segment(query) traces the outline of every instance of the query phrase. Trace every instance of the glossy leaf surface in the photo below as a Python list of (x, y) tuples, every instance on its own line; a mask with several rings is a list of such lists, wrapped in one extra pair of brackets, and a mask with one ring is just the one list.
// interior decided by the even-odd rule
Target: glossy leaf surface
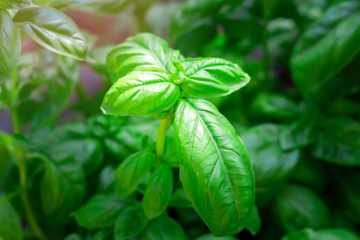
[(223, 59), (213, 58), (200, 58), (196, 59), (185, 59), (180, 62), (185, 71), (184, 74), (186, 76), (180, 79), (180, 85), (183, 91), (188, 95), (201, 98), (216, 97), (227, 95), (239, 89), (244, 86), (250, 81), (250, 77), (245, 73), (242, 70), (239, 66)]
[(179, 58), (179, 55), (169, 47), (166, 41), (154, 35), (147, 33), (143, 33), (127, 39), (124, 43), (119, 45), (109, 53), (107, 60), (107, 65), (108, 71), (112, 80), (115, 81), (132, 72), (137, 71), (170, 72), (172, 65), (171, 61)]
[(74, 22), (68, 17), (62, 13), (54, 9), (49, 8), (31, 7), (33, 8), (28, 8), (18, 11), (13, 20), (17, 26), (18, 26), (35, 41), (44, 47), (56, 53), (80, 60), (84, 60), (87, 53), (87, 44), (83, 36), (80, 34), (78, 29)]
[(292, 74), (296, 83), (302, 92), (306, 95), (315, 90), (346, 65), (360, 50), (360, 1), (344, 1), (337, 4), (328, 9), (322, 18), (309, 27), (305, 33), (301, 37), (296, 45), (292, 56), (291, 63)]
[(11, 77), (13, 71), (16, 66), (20, 56), (21, 48), (21, 42), (20, 35), (15, 26), (9, 14), (4, 10), (0, 10), (0, 84), (6, 79)]
[(152, 219), (162, 214), (166, 209), (170, 200), (172, 194), (173, 188), (173, 183), (174, 179), (171, 167), (166, 164), (161, 164), (155, 168), (150, 177), (142, 200), (142, 203), (145, 214), (148, 219)]
[(150, 171), (155, 163), (156, 157), (153, 153), (142, 151), (131, 155), (124, 160), (117, 169), (116, 171), (114, 185), (115, 189), (115, 193), (119, 196), (127, 196), (134, 192), (138, 186), (144, 178)]
[(186, 193), (190, 199), (195, 209), (210, 229), (216, 235), (231, 235), (239, 232), (254, 203), (254, 177), (248, 153), (242, 141), (237, 134), (235, 130), (224, 116), (221, 115), (214, 105), (204, 100), (189, 99), (180, 101), (175, 114), (174, 127), (175, 135), (182, 161), (180, 169), (180, 178)]
[(180, 95), (180, 88), (172, 82), (169, 82), (167, 74), (165, 73), (153, 71), (141, 71), (137, 72), (133, 72), (115, 82), (106, 94), (101, 106), (103, 113), (111, 115), (150, 115), (159, 114), (171, 108), (177, 101)]

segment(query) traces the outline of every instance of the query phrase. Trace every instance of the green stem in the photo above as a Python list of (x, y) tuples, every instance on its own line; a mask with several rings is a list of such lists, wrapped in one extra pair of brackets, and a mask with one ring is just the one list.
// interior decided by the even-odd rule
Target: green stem
[(169, 114), (167, 117), (161, 120), (158, 132), (156, 146), (156, 154), (158, 158), (159, 159), (160, 159), (164, 156), (165, 148), (165, 139), (167, 131), (171, 124), (171, 120), (173, 116), (173, 114)]
[[(21, 192), (21, 198), (24, 208), (27, 220), (29, 224), (33, 230), (35, 234), (38, 239), (46, 239), (45, 235), (44, 235), (35, 219), (34, 215), (29, 202), (27, 191), (27, 182), (26, 169), (25, 152), (21, 145), (18, 145), (16, 152), (19, 164), (19, 177)], [(13, 102), (17, 98), (16, 89), (16, 78), (13, 74), (11, 94), (8, 90), (4, 83), (2, 86), (2, 90), (6, 99), (6, 103), (9, 109), (11, 115), (13, 130), (15, 134), (21, 134), (21, 127), (19, 123), (17, 113), (15, 108)]]

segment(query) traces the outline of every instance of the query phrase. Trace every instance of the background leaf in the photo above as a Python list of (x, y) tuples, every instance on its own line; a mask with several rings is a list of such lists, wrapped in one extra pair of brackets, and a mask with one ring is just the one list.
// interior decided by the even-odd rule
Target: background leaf
[(281, 125), (269, 124), (262, 124), (257, 126), (252, 127), (241, 136), (249, 152), (251, 161), (252, 161), (255, 175), (256, 187), (258, 189), (273, 187), (280, 182), (286, 179), (291, 173), (297, 164), (299, 156), (299, 150), (286, 151), (282, 150), (279, 143), (279, 136), (282, 128)]
[(142, 200), (142, 203), (145, 214), (148, 219), (152, 219), (162, 214), (166, 209), (170, 200), (172, 194), (173, 188), (173, 183), (174, 179), (171, 167), (163, 163), (156, 167), (151, 174)]
[(111, 226), (115, 223), (118, 216), (120, 212), (123, 208), (129, 204), (128, 199), (126, 198), (120, 198), (113, 194), (100, 194), (94, 196), (84, 205), (74, 213), (76, 220), (79, 225), (88, 229), (92, 229)]
[(274, 215), (280, 225), (285, 231), (289, 233), (297, 231), (303, 228), (311, 228), (315, 230), (324, 228), (329, 227), (329, 222), (330, 216), (329, 210), (323, 201), (312, 191), (306, 188), (300, 186), (294, 185), (288, 185), (281, 189), (277, 196), (275, 200), (274, 207)]
[(114, 235), (115, 233), (115, 240), (119, 240), (128, 239), (133, 237), (137, 235), (142, 231), (143, 231), (147, 224), (148, 224), (148, 220), (145, 215), (141, 204), (138, 204), (138, 205), (126, 208), (121, 211), (116, 221)]
[(341, 165), (356, 166), (360, 165), (360, 124), (356, 121), (350, 118), (344, 118), (340, 117), (338, 118), (334, 118), (322, 121), (322, 123), (320, 127), (321, 131), (319, 134), (318, 139), (316, 140), (312, 150), (312, 155), (316, 158), (326, 161)]
[(85, 175), (79, 164), (73, 158), (61, 153), (51, 155), (51, 161), (49, 158), (45, 163), (46, 168), (41, 187), (41, 197), (42, 199), (44, 212), (49, 216), (51, 216), (51, 220), (55, 223), (66, 218), (70, 212), (76, 209), (84, 199), (86, 186)]
[(306, 95), (313, 91), (325, 82), (336, 73), (340, 70), (359, 52), (360, 48), (359, 44), (360, 40), (360, 3), (357, 1), (344, 1), (329, 8), (326, 12), (323, 17), (310, 26), (300, 39), (296, 45), (292, 56), (291, 63), (292, 74), (296, 83), (302, 92)]
[(134, 192), (140, 183), (141, 183), (152, 168), (155, 162), (156, 158), (154, 154), (149, 152), (142, 151), (133, 154), (126, 158), (120, 165), (117, 169), (116, 172), (114, 185), (115, 189), (115, 193), (119, 196), (127, 196)]
[(18, 26), (33, 39), (42, 46), (56, 53), (80, 60), (84, 60), (87, 53), (87, 44), (83, 36), (80, 34), (78, 29), (74, 22), (68, 17), (55, 9), (39, 7), (33, 7), (21, 10), (17, 12), (13, 19), (16, 25)]

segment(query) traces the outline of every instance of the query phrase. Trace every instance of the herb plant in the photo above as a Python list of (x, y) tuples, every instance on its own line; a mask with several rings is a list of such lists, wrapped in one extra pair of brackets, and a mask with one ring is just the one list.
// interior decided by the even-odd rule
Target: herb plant
[[(65, 0), (0, 0), (0, 240), (36, 239), (95, 240), (127, 239), (138, 240), (184, 239), (207, 240), (261, 239), (272, 240), (360, 240), (360, 213), (360, 87), (359, 83), (360, 55), (360, 5), (358, 0), (314, 0), (310, 1), (276, 0)], [(96, 77), (100, 85), (93, 89), (90, 82)], [(28, 42), (36, 44), (36, 50), (28, 50)]]
[(180, 177), (185, 192), (198, 213), (215, 235), (231, 235), (241, 231), (254, 203), (254, 176), (247, 150), (235, 130), (228, 121), (217, 109), (213, 104), (200, 98), (227, 95), (237, 90), (249, 82), (249, 76), (240, 69), (237, 65), (222, 59), (214, 58), (184, 58), (179, 52), (170, 48), (165, 41), (150, 34), (140, 34), (128, 39), (109, 53), (107, 64), (110, 76), (115, 82), (106, 94), (101, 108), (105, 114), (118, 115), (162, 116), (156, 142), (156, 159), (149, 153), (136, 153), (120, 165), (115, 176), (115, 190), (119, 196), (126, 196), (133, 192), (143, 177), (155, 166), (144, 194), (142, 202), (145, 214), (150, 220), (163, 213), (170, 199), (173, 186), (173, 174), (171, 168), (164, 158), (166, 148), (165, 143), (166, 133), (171, 124), (173, 124), (176, 148), (179, 155)]

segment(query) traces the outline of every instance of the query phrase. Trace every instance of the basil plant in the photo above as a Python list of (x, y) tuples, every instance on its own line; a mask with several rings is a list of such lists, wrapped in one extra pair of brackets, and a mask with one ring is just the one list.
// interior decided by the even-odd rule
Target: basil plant
[(236, 234), (246, 227), (251, 212), (255, 209), (254, 202), (255, 195), (254, 176), (248, 152), (231, 123), (218, 111), (217, 107), (205, 99), (227, 95), (243, 87), (249, 82), (250, 78), (238, 65), (220, 58), (184, 58), (180, 52), (169, 47), (165, 40), (148, 33), (142, 33), (129, 38), (110, 52), (107, 58), (107, 69), (113, 84), (104, 97), (101, 108), (105, 114), (125, 116), (129, 115), (140, 116), (150, 116), (161, 119), (156, 142), (156, 153), (144, 151), (135, 153), (121, 163), (116, 172), (114, 185), (116, 194), (123, 197), (132, 194), (142, 181), (148, 177), (147, 184), (142, 197), (142, 207), (146, 217), (150, 220), (161, 215), (167, 208), (172, 194), (174, 178), (177, 174), (173, 170), (174, 165), (169, 163), (169, 155), (166, 151), (170, 142), (166, 140), (168, 130), (173, 129), (176, 154), (180, 171), (179, 177), (185, 192), (196, 211), (215, 236)]

